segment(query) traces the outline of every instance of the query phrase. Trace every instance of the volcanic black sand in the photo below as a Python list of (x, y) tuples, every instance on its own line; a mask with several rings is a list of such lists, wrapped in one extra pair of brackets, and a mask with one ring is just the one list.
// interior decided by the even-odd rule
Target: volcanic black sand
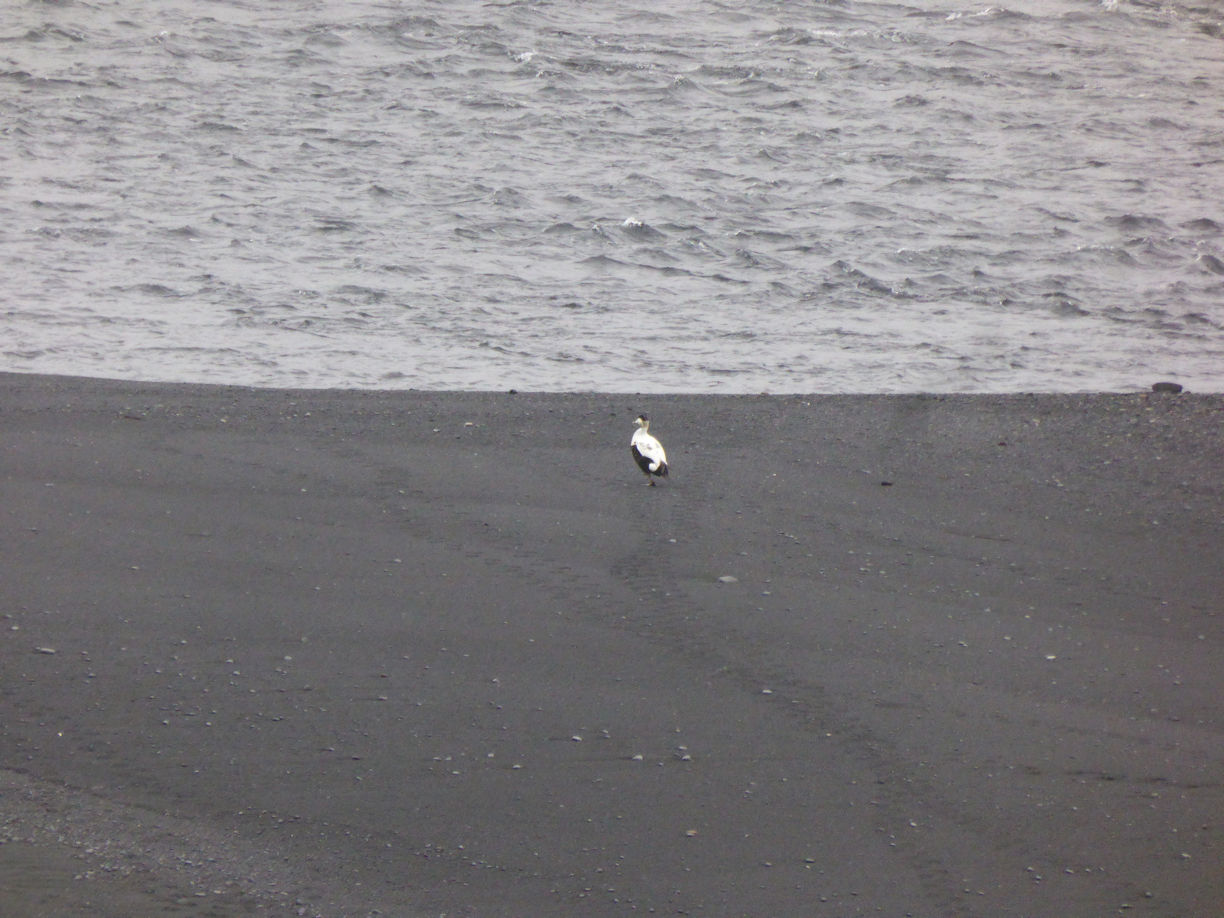
[[(0, 912), (5, 916), (611, 916), (1216, 916), (1224, 913), (1224, 397), (1191, 395), (733, 397), (273, 391), (0, 375)], [(672, 477), (650, 489), (628, 453), (634, 415), (645, 410), (670, 454)]]

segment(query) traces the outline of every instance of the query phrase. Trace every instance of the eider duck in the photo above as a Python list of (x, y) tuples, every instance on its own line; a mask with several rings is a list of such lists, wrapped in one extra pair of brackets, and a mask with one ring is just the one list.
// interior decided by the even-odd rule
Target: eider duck
[(669, 472), (665, 450), (659, 440), (649, 433), (649, 418), (644, 414), (636, 418), (634, 422), (638, 429), (633, 433), (631, 441), (631, 452), (637, 465), (647, 477), (649, 486), (655, 486), (654, 477), (666, 477)]

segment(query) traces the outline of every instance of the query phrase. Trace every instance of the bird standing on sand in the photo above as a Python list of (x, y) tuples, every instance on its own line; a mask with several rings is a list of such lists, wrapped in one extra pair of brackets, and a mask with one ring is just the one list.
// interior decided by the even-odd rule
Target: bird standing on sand
[(649, 433), (649, 418), (643, 414), (636, 418), (634, 422), (638, 429), (634, 432), (631, 441), (631, 452), (637, 465), (647, 477), (650, 486), (655, 486), (654, 477), (666, 477), (669, 472), (665, 450), (659, 440)]

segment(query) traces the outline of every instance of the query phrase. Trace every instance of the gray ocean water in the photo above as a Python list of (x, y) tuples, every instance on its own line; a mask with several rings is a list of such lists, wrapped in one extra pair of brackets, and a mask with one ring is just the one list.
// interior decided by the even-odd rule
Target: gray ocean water
[(1033, 0), (1004, 7), (968, 0), (781, 2), (774, 0), (508, 0), (500, 2), (353, 0), (0, 0), (0, 370), (278, 386), (640, 391), (831, 392), (1132, 390), (1166, 378), (1198, 391), (1224, 391), (1224, 4), (1217, 1)]

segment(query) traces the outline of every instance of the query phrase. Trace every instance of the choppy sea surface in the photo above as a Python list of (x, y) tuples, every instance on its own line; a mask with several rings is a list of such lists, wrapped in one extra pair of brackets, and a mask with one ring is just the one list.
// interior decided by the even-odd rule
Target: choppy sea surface
[(0, 18), (0, 370), (268, 386), (732, 392), (1127, 391), (1168, 378), (1197, 391), (1224, 391), (1224, 5), (1214, 0), (1031, 0), (1002, 7), (964, 0), (785, 2), (778, 0), (493, 0), (298, 0), (8, 0)]

